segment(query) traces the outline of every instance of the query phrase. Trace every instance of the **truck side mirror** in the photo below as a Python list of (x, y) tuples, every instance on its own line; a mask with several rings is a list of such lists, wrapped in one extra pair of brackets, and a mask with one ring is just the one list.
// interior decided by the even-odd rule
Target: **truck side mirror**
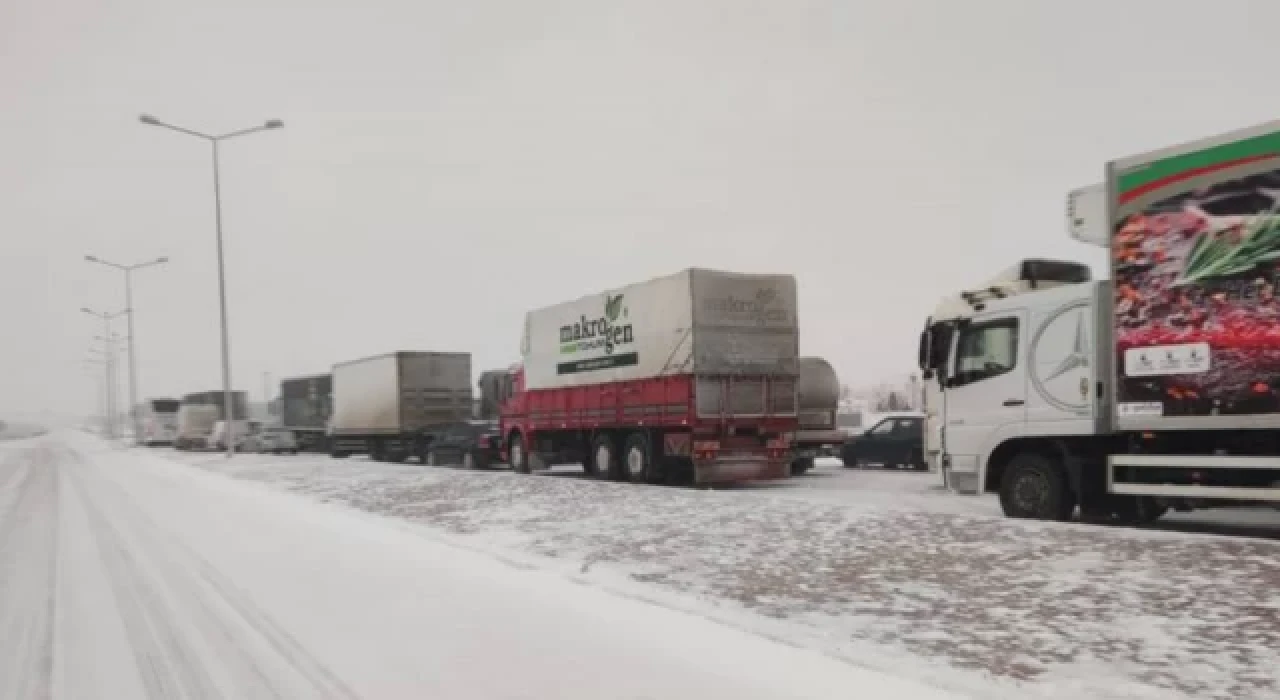
[(920, 334), (918, 344), (918, 367), (924, 372), (931, 370), (933, 366), (931, 360), (931, 344), (932, 334), (927, 326)]

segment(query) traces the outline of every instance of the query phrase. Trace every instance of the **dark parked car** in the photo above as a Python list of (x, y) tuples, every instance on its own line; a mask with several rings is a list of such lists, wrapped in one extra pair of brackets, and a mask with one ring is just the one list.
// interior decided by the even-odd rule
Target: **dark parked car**
[(923, 455), (923, 418), (916, 416), (898, 416), (885, 418), (861, 435), (849, 439), (842, 447), (841, 458), (845, 467), (855, 467), (873, 463), (889, 466), (899, 466), (911, 469), (923, 470), (928, 468)]
[(429, 465), (461, 465), (469, 469), (484, 469), (499, 461), (499, 429), (496, 421), (466, 421), (447, 427), (432, 441), (426, 453), (424, 462)]

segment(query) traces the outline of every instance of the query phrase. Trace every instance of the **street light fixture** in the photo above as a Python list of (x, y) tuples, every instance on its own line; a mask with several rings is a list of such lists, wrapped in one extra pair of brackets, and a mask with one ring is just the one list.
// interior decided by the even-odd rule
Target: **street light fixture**
[(135, 442), (141, 439), (141, 433), (137, 408), (137, 371), (135, 349), (134, 310), (132, 298), (131, 277), (133, 271), (169, 262), (166, 256), (139, 263), (123, 265), (101, 259), (92, 255), (84, 255), (86, 261), (110, 267), (123, 272), (125, 281), (125, 299), (126, 307), (124, 311), (128, 316), (128, 335), (129, 341), (128, 350), (129, 372), (129, 413), (134, 431)]
[(212, 154), (219, 293), (220, 309), (221, 345), (225, 419), (228, 427), (227, 456), (232, 457), (235, 451), (235, 441), (229, 431), (234, 417), (231, 379), (227, 303), (225, 281), (219, 159), (219, 144), (223, 141), (261, 131), (283, 128), (283, 122), (278, 119), (267, 120), (261, 125), (218, 135), (210, 135), (168, 123), (148, 114), (142, 114), (138, 119), (144, 124), (163, 128), (207, 141), (211, 144)]
[(113, 382), (113, 373), (114, 367), (112, 347), (113, 335), (111, 331), (110, 322), (127, 312), (122, 310), (114, 313), (99, 312), (82, 306), (82, 312), (102, 320), (104, 324), (104, 335), (93, 337), (104, 342), (104, 357), (108, 427), (107, 438), (115, 438), (115, 404)]

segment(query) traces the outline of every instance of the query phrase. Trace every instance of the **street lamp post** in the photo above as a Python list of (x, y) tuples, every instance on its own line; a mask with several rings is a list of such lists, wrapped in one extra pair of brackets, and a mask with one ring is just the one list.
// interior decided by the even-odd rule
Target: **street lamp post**
[(152, 266), (167, 263), (169, 258), (163, 257), (130, 265), (123, 265), (107, 261), (91, 255), (85, 255), (85, 261), (96, 263), (120, 270), (124, 273), (125, 285), (125, 301), (128, 326), (127, 333), (129, 341), (128, 348), (129, 376), (129, 414), (134, 431), (134, 443), (141, 439), (141, 433), (137, 408), (137, 370), (135, 349), (136, 339), (134, 324), (134, 309), (132, 297), (131, 276), (133, 271)]
[(106, 391), (108, 406), (108, 427), (107, 438), (115, 438), (115, 403), (113, 381), (113, 360), (114, 354), (112, 344), (112, 337), (110, 322), (127, 312), (121, 311), (113, 313), (98, 312), (82, 306), (81, 311), (102, 320), (104, 325), (104, 335), (95, 337), (104, 341)]
[(276, 119), (269, 120), (261, 125), (218, 135), (206, 134), (164, 122), (153, 116), (144, 114), (139, 117), (141, 123), (163, 128), (205, 140), (211, 144), (213, 173), (220, 313), (222, 365), (225, 421), (228, 428), (228, 434), (226, 454), (229, 458), (235, 454), (235, 442), (231, 428), (234, 417), (231, 380), (227, 304), (225, 284), (221, 197), (220, 189), (219, 142), (265, 130), (283, 128), (283, 121)]

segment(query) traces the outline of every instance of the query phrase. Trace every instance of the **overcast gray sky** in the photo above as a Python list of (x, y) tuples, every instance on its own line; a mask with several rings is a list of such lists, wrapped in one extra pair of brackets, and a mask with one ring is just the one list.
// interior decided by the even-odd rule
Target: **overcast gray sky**
[(263, 378), (325, 371), (333, 362), (396, 349), (471, 350), (476, 371), (515, 362), (525, 310), (692, 266), (795, 274), (799, 279), (803, 353), (827, 356), (848, 383), (865, 383), (912, 368), (917, 331), (939, 297), (1027, 256), (1063, 257), (1101, 264), (1103, 255), (1066, 238), (1063, 197), (1069, 188), (1101, 180), (1104, 160), (1280, 116), (1272, 46), (1279, 4), (1162, 2), (986, 0), (774, 1), (430, 0), (224, 0), (194, 4), (154, 0), (7, 0), (0, 5), (0, 290), (7, 310), (0, 350), (0, 411), (88, 411), (94, 400), (93, 378), (83, 363), (98, 325), (78, 308), (123, 306), (120, 275), (80, 261), (85, 252), (126, 263), (166, 254), (173, 262), (135, 278), (141, 393), (173, 396), (220, 386), (211, 175), (207, 144), (137, 123), (141, 111), (207, 132), (229, 131), (279, 117), (288, 127), (225, 144), (223, 166), (235, 385), (261, 395)]

